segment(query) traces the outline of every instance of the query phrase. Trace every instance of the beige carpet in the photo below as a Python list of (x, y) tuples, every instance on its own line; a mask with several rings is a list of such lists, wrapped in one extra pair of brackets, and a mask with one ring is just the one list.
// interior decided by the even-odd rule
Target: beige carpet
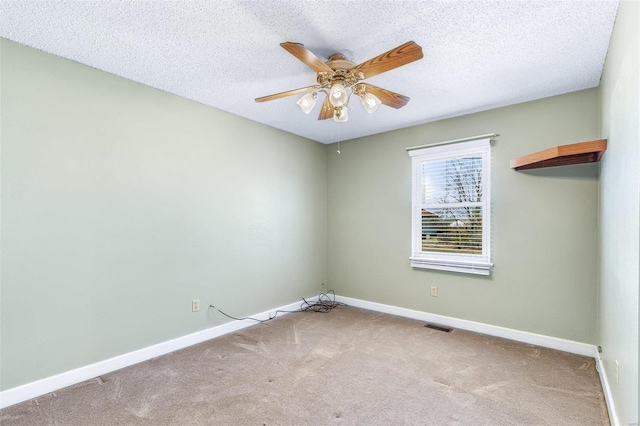
[(121, 370), (0, 411), (0, 424), (5, 425), (198, 425), (562, 425), (609, 425), (609, 419), (593, 359), (483, 335), (455, 330), (449, 333), (428, 329), (421, 322), (354, 308), (340, 307), (329, 313), (307, 313), (293, 314)]

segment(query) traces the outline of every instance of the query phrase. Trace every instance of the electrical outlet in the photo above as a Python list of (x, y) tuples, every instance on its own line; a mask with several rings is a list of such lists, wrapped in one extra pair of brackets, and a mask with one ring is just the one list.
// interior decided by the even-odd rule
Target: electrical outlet
[(192, 300), (192, 312), (196, 312), (199, 311), (200, 307), (200, 303), (199, 299), (196, 299)]
[(616, 368), (615, 367), (616, 377), (616, 383), (618, 384), (620, 383), (619, 378), (619, 373), (620, 365), (618, 360), (615, 360), (615, 364)]
[(437, 297), (438, 295), (438, 290), (437, 286), (431, 286), (431, 296), (433, 297)]

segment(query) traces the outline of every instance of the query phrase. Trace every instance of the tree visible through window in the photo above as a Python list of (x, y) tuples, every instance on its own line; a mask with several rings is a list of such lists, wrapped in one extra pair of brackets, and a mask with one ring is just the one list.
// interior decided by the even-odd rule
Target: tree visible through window
[(488, 273), (489, 269), (489, 194), (490, 145), (488, 140), (483, 140), (421, 149), (409, 152), (413, 159), (414, 184), (413, 219), (413, 241), (412, 266), (480, 273)]
[(423, 163), (422, 173), (424, 206), (422, 208), (422, 247), (424, 251), (477, 254), (482, 254), (482, 159), (476, 157), (441, 160)]

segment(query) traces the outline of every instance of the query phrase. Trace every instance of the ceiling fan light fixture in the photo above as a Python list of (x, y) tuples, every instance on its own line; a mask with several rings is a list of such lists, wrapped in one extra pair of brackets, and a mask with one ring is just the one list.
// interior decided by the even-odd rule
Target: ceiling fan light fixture
[(316, 91), (312, 93), (308, 93), (303, 96), (296, 102), (297, 104), (305, 114), (309, 114), (312, 111), (316, 104), (317, 95)]
[(368, 113), (372, 113), (376, 111), (378, 107), (381, 103), (380, 99), (374, 95), (370, 93), (367, 93), (362, 96), (361, 101), (363, 106)]
[(330, 56), (327, 61), (323, 61), (299, 43), (287, 42), (280, 44), (285, 50), (302, 62), (315, 72), (317, 84), (257, 98), (255, 102), (264, 102), (278, 99), (294, 95), (303, 95), (296, 103), (307, 115), (315, 107), (318, 91), (326, 95), (317, 120), (326, 120), (333, 117), (336, 122), (346, 122), (348, 118), (348, 104), (352, 94), (360, 97), (364, 108), (370, 113), (374, 113), (381, 104), (398, 109), (403, 107), (409, 102), (409, 97), (360, 81), (405, 65), (423, 58), (422, 48), (413, 41), (409, 41), (397, 47), (357, 65), (339, 53)]
[(347, 103), (348, 99), (348, 95), (347, 90), (343, 84), (339, 82), (335, 82), (331, 87), (329, 94), (329, 99), (331, 104), (336, 108), (341, 107)]
[(345, 107), (335, 107), (334, 110), (334, 121), (339, 122), (344, 122), (348, 121), (348, 115), (347, 108)]

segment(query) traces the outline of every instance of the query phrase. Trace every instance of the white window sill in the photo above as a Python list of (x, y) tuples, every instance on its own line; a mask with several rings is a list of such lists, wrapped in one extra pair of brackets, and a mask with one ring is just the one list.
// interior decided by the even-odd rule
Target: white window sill
[(417, 258), (410, 258), (412, 267), (417, 268), (422, 268), (457, 272), (484, 275), (490, 275), (493, 264), (491, 263), (475, 262), (458, 262), (438, 260), (431, 259)]

